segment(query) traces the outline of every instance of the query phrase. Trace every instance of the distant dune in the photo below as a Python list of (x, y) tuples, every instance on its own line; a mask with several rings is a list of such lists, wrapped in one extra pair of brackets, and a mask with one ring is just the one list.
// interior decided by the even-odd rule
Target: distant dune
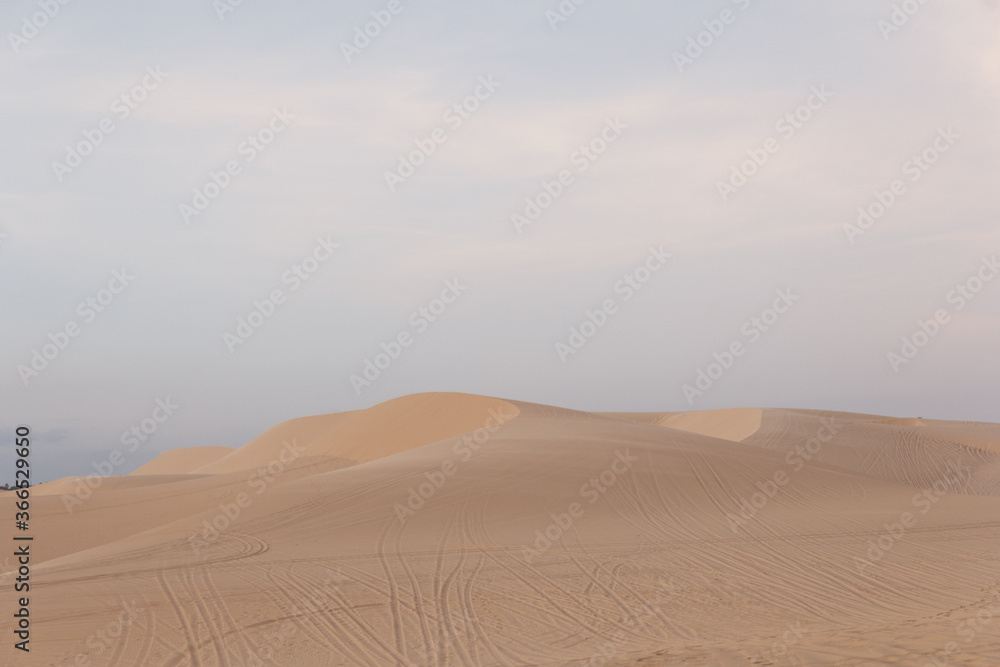
[(76, 476), (33, 489), (32, 595), (33, 633), (31, 660), (3, 664), (75, 665), (919, 665), (1000, 665), (1000, 425), (805, 410), (739, 409), (677, 413), (594, 413), (465, 394), (417, 394), (362, 410), (297, 419), (278, 425), (240, 448), (200, 447), (166, 452), (128, 476), (107, 478), (85, 495)]

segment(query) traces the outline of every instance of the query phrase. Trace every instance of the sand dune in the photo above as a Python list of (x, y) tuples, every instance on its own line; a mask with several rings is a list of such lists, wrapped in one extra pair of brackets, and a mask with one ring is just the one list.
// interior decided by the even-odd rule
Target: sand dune
[(1000, 426), (801, 410), (754, 409), (667, 413), (594, 413), (460, 394), (420, 394), (359, 411), (291, 420), (234, 451), (194, 451), (165, 454), (127, 478), (109, 478), (69, 514), (66, 500), (80, 480), (59, 480), (34, 497), (36, 535), (32, 590), (37, 611), (33, 664), (158, 665), (819, 665), (1000, 665)]

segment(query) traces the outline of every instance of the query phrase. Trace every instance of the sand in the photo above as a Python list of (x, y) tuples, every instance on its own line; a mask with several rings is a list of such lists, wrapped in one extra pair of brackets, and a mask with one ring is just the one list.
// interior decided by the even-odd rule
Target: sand
[[(239, 449), (204, 447), (166, 452), (130, 475), (108, 478), (80, 499), (81, 477), (59, 480), (33, 489), (32, 651), (28, 660), (4, 645), (0, 663), (51, 665), (919, 665), (1000, 665), (1000, 425), (802, 410), (742, 409), (677, 413), (588, 413), (530, 403), (459, 394), (419, 394), (357, 411), (297, 419), (279, 425)], [(12, 561), (2, 562), (9, 596)], [(3, 635), (12, 637), (10, 615), (5, 613)]]

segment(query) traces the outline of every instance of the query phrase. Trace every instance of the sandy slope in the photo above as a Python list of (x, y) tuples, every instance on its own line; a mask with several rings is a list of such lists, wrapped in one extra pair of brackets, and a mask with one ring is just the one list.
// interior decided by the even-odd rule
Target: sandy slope
[[(460, 394), (421, 394), (359, 411), (288, 421), (231, 453), (182, 452), (148, 463), (148, 473), (108, 479), (70, 514), (65, 499), (78, 482), (63, 479), (34, 497), (32, 664), (153, 665), (411, 665), (642, 664), (727, 665), (804, 664), (999, 665), (1000, 656), (1000, 426), (798, 410), (730, 410), (689, 413), (590, 413)], [(0, 662), (12, 665), (6, 645)]]

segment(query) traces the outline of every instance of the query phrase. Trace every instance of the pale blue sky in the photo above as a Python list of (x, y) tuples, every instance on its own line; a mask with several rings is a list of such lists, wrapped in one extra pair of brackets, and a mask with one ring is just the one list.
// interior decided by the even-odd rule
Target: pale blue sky
[[(466, 391), (591, 410), (677, 410), (737, 406), (806, 407), (998, 422), (1000, 279), (989, 283), (897, 374), (886, 357), (940, 308), (954, 309), (947, 294), (1000, 248), (997, 214), (1000, 20), (995, 4), (981, 0), (927, 4), (885, 40), (877, 22), (891, 16), (892, 1), (587, 2), (553, 31), (545, 14), (559, 2), (409, 2), (350, 64), (340, 46), (389, 2), (275, 3), (247, 0), (220, 19), (210, 0), (165, 3), (69, 2), (29, 39), (12, 39), (40, 9), (38, 2), (14, 0), (0, 8), (3, 153), (0, 163), (0, 305), (3, 315), (0, 429), (27, 422), (38, 434), (34, 469), (41, 480), (88, 472), (166, 396), (181, 406), (120, 468), (125, 473), (167, 448), (194, 445), (239, 445), (289, 417), (359, 408), (418, 391)], [(276, 287), (288, 297), (265, 324), (231, 354), (222, 336)], [(843, 229), (895, 179), (904, 180), (906, 193), (852, 246)], [(440, 126), (448, 139), (392, 194), (384, 173)], [(717, 182), (773, 136), (781, 148), (725, 203)], [(563, 364), (555, 347), (610, 297), (619, 306), (597, 334)], [(544, 214), (518, 234), (510, 219), (564, 169), (574, 180)], [(745, 353), (691, 405), (681, 388), (737, 340), (747, 344)], [(647, 258), (649, 245), (663, 246), (672, 259), (628, 302), (613, 287)], [(403, 331), (414, 341), (360, 396), (349, 380)], [(241, 173), (188, 225), (178, 209), (233, 159)], [(107, 117), (115, 129), (60, 183), (51, 166)], [(338, 251), (294, 293), (281, 275), (312, 252), (319, 236), (340, 244)], [(801, 297), (756, 343), (740, 332), (744, 323), (768, 307), (782, 287)], [(18, 369), (71, 321), (81, 332), (26, 386)], [(903, 174), (903, 164), (949, 126), (960, 136), (915, 183)], [(681, 73), (672, 56), (727, 9), (733, 22)], [(136, 278), (90, 323), (76, 309), (123, 268)], [(448, 278), (469, 286), (439, 319), (420, 332), (410, 316), (439, 296)], [(628, 128), (582, 173), (571, 156), (616, 117)], [(815, 85), (834, 93), (791, 138), (782, 138), (774, 125), (807, 101)], [(501, 85), (458, 128), (450, 127), (443, 115), (490, 76)], [(239, 146), (269, 123), (275, 108), (295, 116), (250, 163)], [(113, 103), (143, 81), (149, 66), (167, 74), (125, 118)]]

